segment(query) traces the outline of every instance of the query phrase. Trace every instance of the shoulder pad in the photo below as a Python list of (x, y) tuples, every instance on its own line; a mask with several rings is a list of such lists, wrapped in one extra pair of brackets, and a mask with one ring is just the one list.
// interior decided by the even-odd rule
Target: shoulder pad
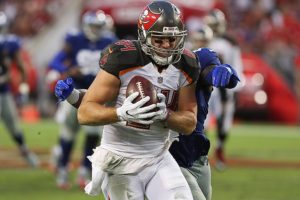
[(138, 42), (139, 41), (125, 40), (120, 40), (109, 46), (101, 53), (101, 58), (99, 64), (101, 68), (110, 73), (118, 77), (120, 71), (125, 69), (128, 68), (135, 67), (141, 65), (143, 60), (143, 55), (142, 55), (140, 46)]
[(202, 69), (207, 67), (208, 66), (213, 65), (217, 65), (221, 64), (217, 54), (216, 52), (209, 48), (200, 48), (194, 51), (197, 57), (199, 62)]
[(175, 66), (184, 72), (187, 77), (188, 75), (188, 79), (190, 83), (196, 82), (199, 76), (200, 70), (197, 59), (194, 53), (191, 51), (187, 49), (184, 49), (183, 53), (179, 62), (175, 63), (174, 66)]

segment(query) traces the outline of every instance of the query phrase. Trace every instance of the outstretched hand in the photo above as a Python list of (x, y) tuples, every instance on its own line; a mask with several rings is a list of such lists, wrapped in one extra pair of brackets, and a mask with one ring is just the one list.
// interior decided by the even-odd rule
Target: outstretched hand
[(58, 103), (59, 102), (66, 100), (72, 92), (74, 90), (73, 79), (69, 77), (69, 78), (62, 80), (57, 81), (56, 85), (55, 86), (55, 95), (58, 99)]
[(212, 86), (217, 87), (225, 87), (230, 88), (235, 87), (240, 80), (235, 71), (229, 64), (221, 64), (223, 65), (218, 65), (214, 67), (212, 71), (206, 76), (206, 79)]

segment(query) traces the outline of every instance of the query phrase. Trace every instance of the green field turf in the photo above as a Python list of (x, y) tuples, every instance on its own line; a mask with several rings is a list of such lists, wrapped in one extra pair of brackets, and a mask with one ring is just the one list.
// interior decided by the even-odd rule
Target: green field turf
[[(235, 158), (252, 158), (260, 160), (264, 160), (293, 161), (300, 161), (300, 127), (292, 126), (283, 126), (271, 124), (236, 124), (233, 128), (229, 137), (226, 146), (227, 153), (230, 157)], [(212, 129), (208, 134), (214, 147), (215, 135)]]
[[(254, 167), (252, 166), (239, 166), (233, 165), (228, 167), (226, 171), (220, 172), (212, 169), (213, 200), (294, 200), (299, 199), (300, 195), (299, 184), (300, 186), (300, 168), (292, 167), (273, 168), (269, 166)], [(267, 124), (262, 125), (258, 124), (238, 124), (233, 127), (232, 133), (227, 144), (227, 154), (229, 158), (234, 159), (266, 160), (284, 163), (300, 163), (300, 128)], [(45, 168), (37, 169), (23, 168), (6, 169), (0, 168), (0, 200), (60, 200), (73, 199), (71, 200), (102, 199), (98, 197), (91, 197), (86, 195), (78, 188), (74, 186), (70, 191), (62, 191), (56, 188), (54, 175)], [(35, 150), (40, 149), (50, 152), (50, 148), (56, 143), (58, 131), (58, 127), (52, 120), (45, 120), (36, 124), (21, 124), (26, 133), (26, 138), (30, 147)], [(11, 151), (17, 151), (1, 123), (0, 128), (0, 148), (11, 149)], [(73, 157), (78, 160), (83, 137), (81, 133)], [(209, 134), (212, 144), (211, 154), (213, 152), (214, 144), (214, 130), (210, 130)], [(50, 157), (43, 155), (42, 160), (44, 163)], [(72, 181), (75, 177), (76, 170), (72, 170)], [(17, 157), (14, 159), (21, 159)]]

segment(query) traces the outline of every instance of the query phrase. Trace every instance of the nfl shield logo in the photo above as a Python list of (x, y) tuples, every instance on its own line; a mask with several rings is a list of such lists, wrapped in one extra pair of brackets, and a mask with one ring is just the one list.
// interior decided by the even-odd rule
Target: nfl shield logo
[(158, 83), (162, 83), (163, 81), (163, 77), (158, 77), (157, 81)]

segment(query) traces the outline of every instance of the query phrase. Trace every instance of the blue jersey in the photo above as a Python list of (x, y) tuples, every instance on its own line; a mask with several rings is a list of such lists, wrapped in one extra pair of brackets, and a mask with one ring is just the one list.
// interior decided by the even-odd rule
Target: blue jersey
[(19, 50), (20, 50), (21, 46), (21, 42), (20, 38), (14, 35), (11, 34), (9, 35), (0, 36), (0, 92), (5, 92), (9, 89), (9, 85), (7, 81), (1, 81), (2, 80), (1, 77), (7, 76), (8, 74), (10, 65)]
[[(100, 57), (101, 51), (109, 45), (118, 39), (113, 36), (105, 36), (96, 41), (92, 42), (85, 36), (83, 32), (74, 31), (67, 34), (65, 38), (65, 43), (69, 46), (70, 50), (68, 52), (61, 50), (63, 51), (58, 52), (54, 58), (50, 63), (49, 67), (61, 73), (63, 73), (69, 70), (74, 67), (81, 67), (82, 73), (83, 71), (83, 76), (77, 77), (73, 77), (75, 86), (77, 88), (87, 89), (90, 85), (94, 79), (99, 69), (98, 64)], [(67, 65), (64, 63), (68, 63)]]
[[(208, 102), (210, 98), (212, 90), (212, 86), (205, 82), (200, 78), (197, 83), (196, 90), (196, 95), (198, 111), (197, 116), (197, 123), (196, 128), (192, 134), (187, 136), (179, 134), (179, 141), (174, 141), (171, 146), (169, 150), (172, 155), (181, 167), (191, 167), (194, 161), (200, 158), (200, 156), (207, 155), (210, 147), (210, 143), (208, 139), (204, 133), (204, 122), (208, 113)], [(202, 48), (195, 51), (199, 62), (199, 67), (201, 67), (201, 72), (203, 72), (211, 66), (221, 64), (215, 52), (207, 48)]]

